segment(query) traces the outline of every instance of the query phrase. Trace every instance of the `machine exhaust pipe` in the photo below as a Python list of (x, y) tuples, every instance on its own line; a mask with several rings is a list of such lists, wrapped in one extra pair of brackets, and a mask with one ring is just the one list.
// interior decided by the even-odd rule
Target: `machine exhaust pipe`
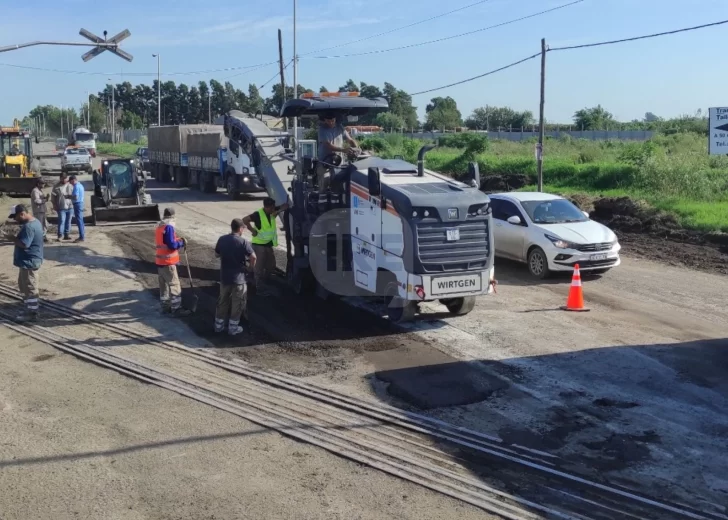
[(418, 155), (417, 165), (418, 177), (424, 177), (424, 158), (426, 153), (430, 150), (436, 147), (436, 145), (425, 145), (419, 150)]

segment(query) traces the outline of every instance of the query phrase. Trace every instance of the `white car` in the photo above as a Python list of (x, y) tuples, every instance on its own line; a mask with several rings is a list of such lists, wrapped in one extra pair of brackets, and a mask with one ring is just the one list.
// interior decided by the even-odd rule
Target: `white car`
[(61, 159), (61, 172), (66, 173), (73, 171), (83, 171), (89, 174), (93, 173), (92, 158), (87, 149), (80, 147), (67, 147)]
[(615, 233), (605, 226), (590, 219), (587, 213), (582, 211), (569, 201), (556, 195), (537, 192), (509, 192), (489, 195), (492, 209), (495, 251), (496, 256), (527, 263), (530, 273), (541, 280), (554, 271), (573, 271), (574, 265), (579, 264), (581, 271), (601, 274), (620, 264), (619, 252), (621, 248)]

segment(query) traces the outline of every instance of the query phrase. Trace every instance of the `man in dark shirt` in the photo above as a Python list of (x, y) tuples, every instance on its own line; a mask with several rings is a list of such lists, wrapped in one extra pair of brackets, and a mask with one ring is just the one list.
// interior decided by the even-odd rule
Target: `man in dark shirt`
[(250, 280), (250, 273), (255, 268), (257, 258), (250, 243), (242, 237), (243, 223), (241, 219), (234, 219), (231, 223), (231, 233), (220, 237), (215, 248), (216, 256), (220, 258), (221, 266), (220, 294), (217, 303), (215, 319), (215, 332), (223, 332), (225, 328), (225, 320), (228, 319), (228, 335), (235, 335), (243, 333), (243, 327), (239, 324), (241, 316), (246, 313), (247, 291), (247, 284)]
[(274, 248), (278, 245), (277, 228), (275, 220), (280, 211), (287, 209), (288, 205), (277, 206), (272, 198), (266, 197), (263, 202), (263, 208), (243, 218), (243, 223), (253, 236), (252, 242), (254, 250), (257, 256), (257, 261), (255, 269), (255, 278), (256, 292), (260, 295), (271, 295), (266, 283), (270, 275), (275, 271), (276, 263)]
[(34, 218), (25, 205), (17, 204), (8, 218), (12, 218), (21, 225), (20, 232), (16, 235), (7, 232), (6, 238), (13, 241), (15, 246), (13, 262), (15, 267), (19, 268), (18, 286), (24, 298), (25, 312), (18, 316), (17, 320), (23, 322), (36, 320), (39, 308), (38, 272), (43, 262), (44, 255), (43, 244), (43, 228), (40, 222)]

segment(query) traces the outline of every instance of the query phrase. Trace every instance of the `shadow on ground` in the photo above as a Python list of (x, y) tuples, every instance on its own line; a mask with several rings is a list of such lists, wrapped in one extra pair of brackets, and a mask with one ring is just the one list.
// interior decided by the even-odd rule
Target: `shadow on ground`
[[(386, 395), (395, 405), (408, 410), (422, 410), (458, 425), (499, 435), (506, 443), (549, 452), (560, 456), (557, 466), (595, 480), (631, 487), (667, 501), (686, 502), (692, 507), (723, 512), (728, 502), (728, 392), (728, 338), (669, 344), (619, 346), (498, 361), (463, 361), (390, 370), (380, 370), (368, 374), (376, 394), (384, 382)], [(541, 499), (529, 492), (539, 476), (529, 477), (523, 467), (474, 450), (451, 449), (443, 445), (484, 480), (491, 480), (495, 469), (506, 482), (520, 483), (512, 488), (523, 498)], [(653, 518), (672, 518), (667, 515)]]

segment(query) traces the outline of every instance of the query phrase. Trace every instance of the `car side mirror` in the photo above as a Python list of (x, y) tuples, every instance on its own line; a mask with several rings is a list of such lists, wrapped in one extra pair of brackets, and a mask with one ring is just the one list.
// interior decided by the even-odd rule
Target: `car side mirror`
[(516, 215), (513, 215), (507, 219), (507, 222), (513, 225), (521, 225), (522, 223), (522, 221), (520, 217)]
[(590, 216), (589, 212), (585, 211), (582, 212), (586, 218), (590, 218)]
[(371, 196), (381, 196), (381, 186), (380, 171), (378, 167), (370, 167), (368, 170), (368, 190)]

